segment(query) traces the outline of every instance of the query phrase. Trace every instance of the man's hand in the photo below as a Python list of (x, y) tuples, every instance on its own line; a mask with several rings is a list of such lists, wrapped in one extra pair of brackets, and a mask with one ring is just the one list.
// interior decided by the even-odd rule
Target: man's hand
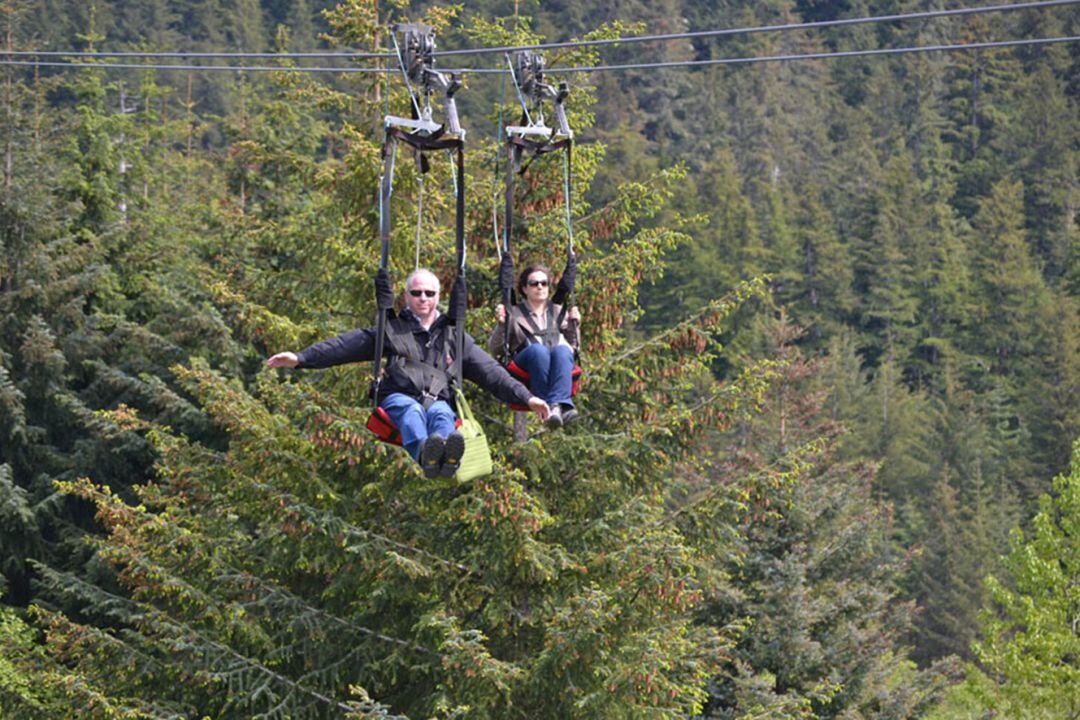
[(506, 322), (506, 310), (504, 304), (498, 304), (496, 307), (496, 316), (498, 323), (502, 324)]
[(394, 303), (394, 296), (392, 284), (388, 274), (385, 269), (380, 268), (377, 272), (375, 278), (375, 286), (377, 306), (381, 309), (388, 309), (393, 307)]
[(267, 366), (275, 368), (283, 367), (288, 368), (294, 368), (299, 364), (299, 360), (296, 354), (292, 352), (283, 352), (274, 355), (267, 360)]
[(537, 413), (542, 421), (546, 421), (550, 413), (550, 409), (547, 403), (541, 399), (535, 396), (531, 396), (528, 401), (528, 405), (531, 410)]

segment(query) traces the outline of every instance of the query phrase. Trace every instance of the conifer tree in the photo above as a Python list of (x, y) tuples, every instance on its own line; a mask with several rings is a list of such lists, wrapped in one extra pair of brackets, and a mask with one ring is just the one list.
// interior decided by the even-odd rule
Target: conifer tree
[[(52, 663), (42, 647), (35, 642), (35, 631), (10, 607), (0, 606), (0, 685), (0, 710), (5, 716), (25, 718), (34, 720), (61, 717), (64, 712), (59, 680), (62, 674), (58, 665)], [(0, 482), (4, 482), (7, 466), (0, 466)], [(0, 581), (0, 593), (5, 589)]]
[(791, 278), (785, 285), (777, 288), (777, 297), (791, 310), (794, 321), (807, 328), (807, 340), (814, 344), (820, 344), (825, 338), (832, 337), (854, 311), (855, 299), (852, 285), (854, 279), (851, 259), (835, 228), (835, 219), (824, 203), (820, 189), (815, 183), (807, 183), (799, 194), (791, 223), (792, 243), (792, 254), (782, 259), (781, 266), (770, 271), (776, 278)]
[[(1064, 408), (1056, 405), (1060, 400), (1070, 404), (1076, 385), (1069, 367), (1075, 367), (1074, 352), (1066, 348), (1048, 358), (1044, 350), (1055, 343), (1047, 332), (1058, 321), (1069, 327), (1075, 321), (1072, 303), (1066, 301), (1054, 306), (1054, 301), (1031, 257), (1023, 229), (1022, 206), (1023, 189), (1019, 183), (1006, 181), (995, 186), (991, 195), (984, 199), (973, 222), (975, 236), (974, 279), (979, 304), (969, 347), (984, 358), (992, 373), (991, 382), (1001, 401), (998, 421), (1002, 427), (1024, 439), (1030, 438), (1035, 420), (1049, 409), (1056, 417), (1063, 417)], [(1022, 459), (1036, 456), (1023, 449), (1016, 458), (1010, 475), (1023, 496), (1029, 500), (1037, 496), (1042, 483), (1038, 468)], [(1053, 377), (1064, 392), (1041, 397), (1034, 406), (1016, 390), (1040, 376)], [(1040, 444), (1051, 439), (1044, 435)]]
[(740, 279), (759, 276), (764, 270), (764, 252), (752, 208), (740, 189), (738, 173), (731, 152), (723, 149), (710, 167), (712, 173), (709, 183), (699, 183), (694, 201), (686, 202), (686, 196), (680, 193), (673, 202), (691, 207), (702, 199), (712, 208), (705, 223), (694, 229), (692, 239), (678, 247), (667, 260), (663, 280), (645, 296), (644, 302), (647, 314), (644, 320), (648, 327), (664, 327), (670, 325), (671, 320), (682, 316), (721, 294)]
[(981, 579), (994, 567), (996, 548), (1001, 547), (1006, 530), (1018, 519), (1019, 505), (1017, 494), (1001, 459), (1019, 451), (1007, 444), (986, 405), (987, 399), (963, 386), (956, 364), (949, 361), (942, 370), (944, 397), (933, 400), (927, 419), (932, 425), (924, 451), (928, 467), (926, 492), (910, 498), (904, 523), (911, 542), (919, 542), (919, 554), (914, 560), (908, 584), (923, 610), (916, 619), (917, 657), (920, 661), (951, 655), (970, 658), (970, 644), (978, 628), (978, 613), (986, 599)]
[[(120, 114), (117, 92), (94, 70), (75, 77), (69, 88), (80, 100), (73, 112), (56, 112), (55, 125), (43, 127), (38, 138), (20, 146), (13, 163), (18, 173), (0, 201), (3, 243), (0, 264), (0, 404), (2, 408), (0, 462), (8, 467), (3, 514), (12, 521), (4, 530), (4, 571), (11, 581), (10, 600), (22, 603), (30, 597), (26, 559), (46, 560), (71, 570), (90, 560), (81, 535), (93, 525), (84, 505), (59, 499), (52, 482), (87, 475), (121, 492), (148, 477), (150, 445), (134, 435), (112, 434), (93, 413), (123, 401), (201, 438), (207, 427), (203, 415), (175, 392), (168, 366), (187, 356), (184, 344), (218, 359), (230, 344), (210, 318), (198, 318), (184, 286), (170, 283), (185, 275), (183, 259), (192, 247), (176, 240), (183, 235), (185, 205), (160, 185), (153, 185), (147, 165), (163, 151), (165, 129), (154, 112), (159, 91), (151, 80), (133, 88), (131, 101), (140, 103), (139, 113)], [(30, 125), (37, 97), (33, 85), (24, 88), (17, 126)], [(149, 213), (150, 191), (169, 200), (168, 212)], [(21, 172), (36, 164), (34, 174)]]
[(1022, 361), (1030, 356), (1037, 341), (1038, 326), (1033, 322), (1037, 306), (1048, 301), (1046, 288), (1030, 256), (1023, 227), (1022, 207), (1023, 189), (1019, 183), (1006, 181), (995, 185), (992, 192), (981, 202), (979, 212), (972, 222), (976, 251), (973, 256), (977, 286), (980, 296), (979, 349), (998, 373), (1018, 366), (1014, 361)]
[(745, 493), (733, 506), (740, 533), (738, 554), (718, 557), (723, 574), (730, 576), (731, 589), (713, 595), (702, 620), (718, 626), (745, 618), (747, 624), (720, 678), (712, 685), (709, 717), (856, 717), (897, 718), (918, 716), (940, 692), (940, 669), (920, 672), (907, 660), (900, 642), (910, 626), (913, 607), (898, 596), (904, 558), (891, 544), (891, 514), (887, 505), (875, 500), (870, 465), (839, 460), (834, 453), (843, 426), (827, 417), (825, 403), (828, 392), (814, 386), (821, 361), (806, 361), (794, 345), (800, 334), (783, 315), (766, 329), (774, 370), (759, 413), (737, 424), (711, 462), (709, 485)]
[(300, 50), (316, 47), (317, 35), (315, 20), (315, 12), (306, 0), (295, 0), (288, 4), (288, 15), (285, 23), (289, 29), (289, 33), (292, 45)]
[(856, 270), (855, 283), (861, 299), (862, 325), (872, 336), (871, 362), (891, 362), (902, 367), (911, 347), (916, 306), (914, 295), (914, 269), (904, 248), (913, 246), (913, 236), (920, 232), (916, 196), (916, 179), (906, 155), (896, 155), (884, 168), (880, 184), (871, 195), (869, 236), (861, 239)]
[[(1003, 179), (1003, 170), (1015, 152), (1008, 139), (1015, 121), (1015, 99), (1022, 68), (1013, 53), (990, 50), (955, 55), (947, 93), (950, 124), (947, 136), (958, 164), (957, 192), (954, 202), (965, 217), (970, 217), (977, 211), (979, 199), (990, 192), (991, 187)], [(985, 37), (990, 35), (989, 21), (985, 15), (978, 15), (968, 19), (963, 38)]]
[(917, 381), (917, 387), (936, 389), (939, 394), (944, 382), (943, 377), (947, 364), (967, 359), (961, 339), (973, 311), (974, 300), (968, 247), (964, 243), (966, 233), (954, 210), (943, 197), (949, 194), (949, 185), (939, 176), (925, 183), (926, 224), (915, 236), (911, 253), (914, 270), (914, 295), (918, 304), (915, 346), (907, 362), (909, 372)]
[(160, 51), (172, 51), (180, 48), (184, 37), (180, 30), (182, 17), (176, 3), (165, 0), (146, 0), (136, 3), (121, 3), (117, 9), (117, 26), (112, 35), (133, 45)]
[(238, 52), (261, 52), (269, 46), (269, 38), (267, 34), (267, 27), (264, 21), (260, 0), (231, 0), (225, 5), (227, 21), (227, 37), (229, 45), (236, 48)]
[(1077, 180), (1078, 162), (1075, 125), (1058, 120), (1077, 113), (1076, 101), (1066, 95), (1063, 78), (1056, 76), (1047, 63), (1040, 63), (1025, 79), (1023, 108), (1015, 142), (1027, 152), (1019, 164), (1025, 192), (1025, 223), (1030, 244), (1046, 278), (1055, 286), (1059, 285), (1061, 277), (1068, 267), (1070, 249), (1078, 242), (1077, 224), (1070, 216), (1070, 208), (1075, 207), (1080, 191)]

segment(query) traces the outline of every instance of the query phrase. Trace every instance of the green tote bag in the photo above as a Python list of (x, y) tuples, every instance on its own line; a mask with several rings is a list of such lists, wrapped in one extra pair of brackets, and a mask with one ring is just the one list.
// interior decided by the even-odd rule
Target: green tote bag
[(458, 481), (463, 482), (472, 480), (490, 475), (493, 470), (491, 455), (486, 437), (480, 424), (473, 415), (470, 407), (460, 387), (455, 386), (454, 390), (455, 394), (457, 409), (461, 422), (459, 430), (465, 439), (465, 450), (455, 477)]

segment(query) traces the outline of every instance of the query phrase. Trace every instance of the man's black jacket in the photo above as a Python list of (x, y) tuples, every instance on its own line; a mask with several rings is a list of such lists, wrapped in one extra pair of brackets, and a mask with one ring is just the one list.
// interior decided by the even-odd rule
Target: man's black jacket
[[(525, 405), (530, 397), (528, 390), (511, 376), (495, 359), (478, 346), (466, 332), (463, 345), (464, 359), (462, 370), (463, 377), (482, 387), (503, 402)], [(352, 362), (370, 361), (374, 358), (376, 336), (374, 327), (350, 331), (308, 347), (298, 354), (300, 368), (324, 368)], [(439, 316), (429, 330), (425, 330), (412, 312), (405, 308), (399, 317), (412, 325), (413, 335), (417, 344), (424, 352), (423, 363), (437, 366), (440, 351), (452, 356), (452, 343), (446, 342), (449, 328), (448, 317), (444, 314)], [(393, 375), (386, 375), (379, 386), (379, 401), (392, 393), (403, 393), (420, 400), (416, 387), (397, 384)], [(450, 401), (450, 389), (440, 393), (440, 399)], [(391, 356), (394, 351), (387, 342), (384, 355)]]

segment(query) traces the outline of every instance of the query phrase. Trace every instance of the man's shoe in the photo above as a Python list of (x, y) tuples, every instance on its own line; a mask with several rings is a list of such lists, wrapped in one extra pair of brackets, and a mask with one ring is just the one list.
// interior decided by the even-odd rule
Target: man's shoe
[(563, 417), (561, 409), (558, 405), (551, 408), (549, 415), (546, 421), (546, 424), (549, 429), (556, 429), (562, 427), (563, 423)]
[(561, 413), (562, 421), (564, 425), (568, 425), (579, 419), (579, 413), (572, 405), (563, 405)]
[(455, 430), (446, 439), (440, 474), (443, 478), (453, 478), (460, 466), (460, 462), (465, 450), (465, 439), (461, 432)]
[(419, 463), (425, 476), (430, 479), (438, 477), (440, 473), (440, 464), (446, 443), (445, 439), (440, 434), (431, 434), (421, 444), (419, 455)]

